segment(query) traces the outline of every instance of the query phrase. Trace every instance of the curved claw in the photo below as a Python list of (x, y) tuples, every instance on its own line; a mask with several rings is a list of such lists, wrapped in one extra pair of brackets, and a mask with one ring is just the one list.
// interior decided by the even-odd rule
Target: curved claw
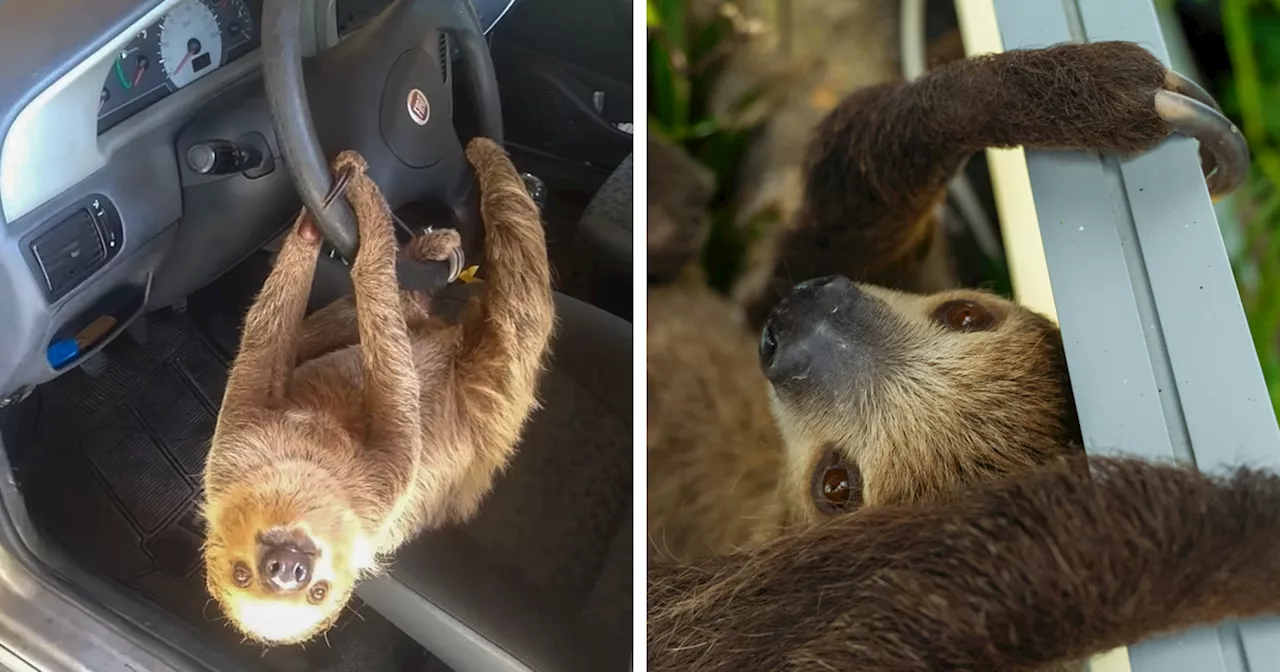
[(326, 195), (322, 203), (324, 208), (328, 208), (339, 196), (343, 195), (350, 182), (354, 175), (355, 170), (353, 166), (349, 165), (344, 165), (338, 168), (336, 178), (332, 183), (329, 191)]
[(1198, 84), (1173, 70), (1166, 70), (1165, 77), (1165, 88), (1169, 90), (1192, 98), (1211, 107), (1221, 114), (1222, 109), (1210, 94)]
[[(1211, 195), (1216, 198), (1237, 189), (1246, 177), (1250, 160), (1248, 145), (1239, 129), (1218, 110), (1190, 95), (1170, 90), (1160, 90), (1155, 95), (1155, 108), (1157, 113), (1174, 131), (1198, 140), (1202, 149), (1202, 163), (1206, 170), (1206, 182)], [(1203, 155), (1206, 148), (1212, 159)]]
[(448, 282), (452, 283), (457, 280), (462, 273), (465, 267), (465, 255), (461, 246), (458, 246), (451, 251), (449, 255), (449, 273)]

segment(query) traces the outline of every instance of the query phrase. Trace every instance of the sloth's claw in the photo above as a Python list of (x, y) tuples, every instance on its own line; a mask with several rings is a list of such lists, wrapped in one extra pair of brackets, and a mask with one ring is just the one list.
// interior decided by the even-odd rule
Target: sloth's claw
[(1182, 94), (1199, 101), (1211, 107), (1216, 111), (1222, 112), (1221, 108), (1209, 93), (1193, 81), (1173, 70), (1166, 70), (1165, 77), (1165, 88), (1173, 92)]
[(1196, 139), (1200, 144), (1201, 162), (1210, 194), (1215, 198), (1228, 194), (1240, 186), (1246, 177), (1250, 161), (1248, 145), (1240, 130), (1223, 114), (1219, 106), (1204, 89), (1178, 73), (1167, 71), (1165, 79), (1166, 88), (1155, 93), (1155, 108), (1158, 115), (1176, 132)]
[(406, 246), (404, 251), (409, 258), (418, 261), (448, 261), (450, 269), (449, 282), (456, 280), (464, 270), (465, 264), (465, 255), (461, 246), (461, 240), (459, 235), (455, 230), (446, 228), (435, 230), (429, 230), (411, 240)]

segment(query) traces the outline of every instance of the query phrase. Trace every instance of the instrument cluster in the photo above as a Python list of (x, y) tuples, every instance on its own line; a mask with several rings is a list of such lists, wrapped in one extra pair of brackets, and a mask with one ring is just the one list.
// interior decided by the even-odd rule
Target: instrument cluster
[(259, 45), (258, 28), (262, 12), (262, 0), (182, 0), (155, 23), (139, 32), (118, 54), (101, 90), (98, 113), (98, 130), (100, 134), (183, 87), (256, 49)]

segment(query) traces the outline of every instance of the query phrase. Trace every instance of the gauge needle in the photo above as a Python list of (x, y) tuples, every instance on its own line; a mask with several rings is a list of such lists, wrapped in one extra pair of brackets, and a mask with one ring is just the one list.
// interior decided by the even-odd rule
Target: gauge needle
[(115, 62), (115, 71), (122, 87), (126, 92), (132, 88), (129, 82), (125, 77), (120, 61)]
[(132, 81), (132, 87), (136, 87), (138, 85), (144, 74), (146, 69), (145, 65), (139, 65)]
[(192, 52), (188, 51), (184, 57), (174, 69), (174, 74), (176, 74), (182, 70), (182, 69), (193, 56)]

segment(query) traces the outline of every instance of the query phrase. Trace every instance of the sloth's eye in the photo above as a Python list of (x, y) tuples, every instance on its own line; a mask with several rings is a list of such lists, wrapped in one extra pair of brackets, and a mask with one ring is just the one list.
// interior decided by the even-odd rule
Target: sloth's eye
[(951, 330), (964, 332), (983, 331), (991, 328), (995, 323), (995, 317), (979, 303), (969, 300), (953, 300), (945, 303), (938, 307), (932, 315), (932, 319)]
[(245, 588), (249, 586), (252, 580), (252, 574), (247, 565), (242, 562), (238, 562), (233, 565), (232, 576), (234, 585), (240, 588)]
[(851, 510), (857, 507), (861, 501), (861, 482), (860, 473), (856, 466), (848, 464), (838, 451), (830, 451), (817, 462), (811, 477), (811, 492), (813, 501), (820, 512), (831, 515)]
[(328, 589), (328, 583), (321, 581), (313, 585), (308, 593), (308, 600), (313, 604), (317, 604), (324, 601), (327, 595)]

